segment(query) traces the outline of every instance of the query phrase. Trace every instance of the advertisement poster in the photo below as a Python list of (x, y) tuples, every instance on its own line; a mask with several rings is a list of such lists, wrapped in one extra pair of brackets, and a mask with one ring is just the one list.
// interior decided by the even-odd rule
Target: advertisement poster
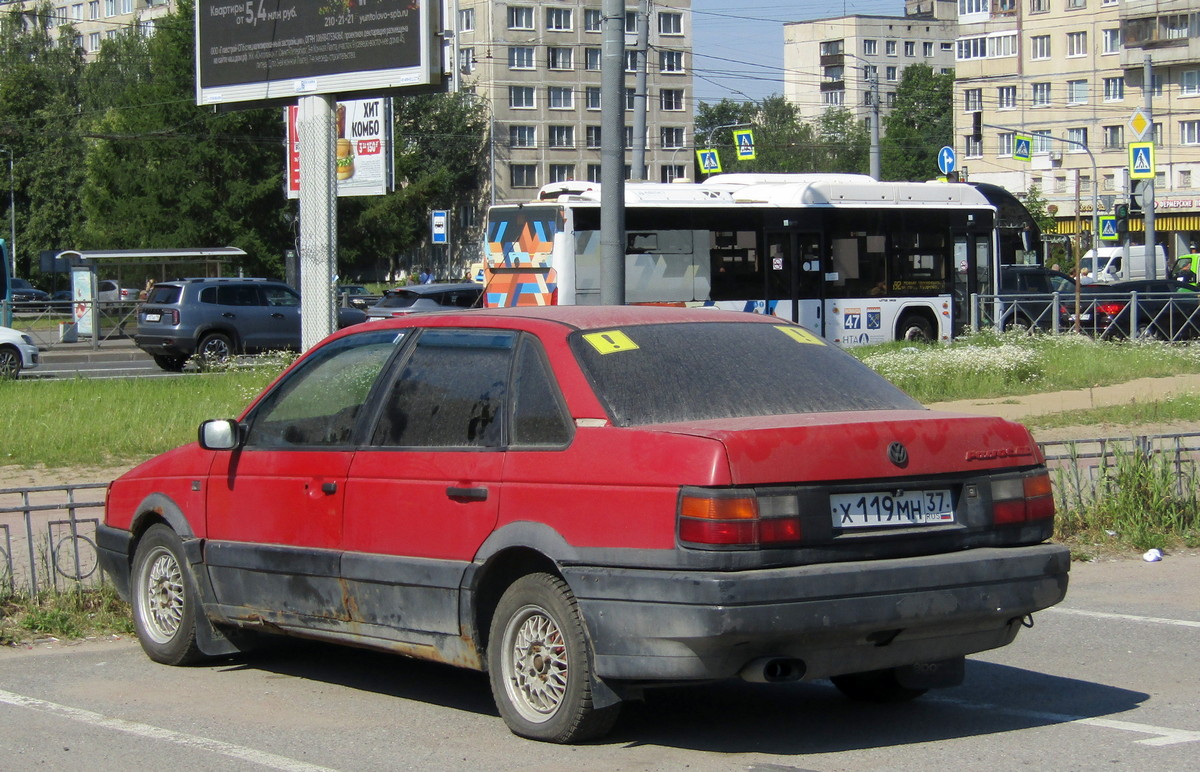
[[(338, 196), (383, 195), (391, 189), (391, 123), (390, 100), (386, 98), (339, 101), (336, 107), (336, 138), (335, 157)], [(289, 198), (298, 198), (300, 187), (300, 144), (297, 129), (298, 106), (292, 105), (284, 109), (287, 128), (287, 194)]]

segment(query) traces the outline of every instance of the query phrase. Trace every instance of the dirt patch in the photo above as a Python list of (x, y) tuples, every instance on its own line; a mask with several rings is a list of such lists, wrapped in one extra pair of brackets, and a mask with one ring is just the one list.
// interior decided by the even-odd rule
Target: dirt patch
[(108, 483), (134, 466), (134, 463), (122, 466), (108, 467), (62, 467), (48, 468), (44, 467), (0, 466), (0, 489), (48, 486), (75, 485), (94, 483)]

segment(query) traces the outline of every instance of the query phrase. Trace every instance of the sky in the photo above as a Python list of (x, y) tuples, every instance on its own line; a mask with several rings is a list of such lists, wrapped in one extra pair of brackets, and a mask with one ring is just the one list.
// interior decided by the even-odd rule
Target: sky
[(697, 101), (713, 103), (727, 98), (737, 101), (758, 100), (783, 92), (783, 23), (855, 15), (904, 16), (904, 0), (751, 0), (692, 0), (693, 44), (693, 86)]

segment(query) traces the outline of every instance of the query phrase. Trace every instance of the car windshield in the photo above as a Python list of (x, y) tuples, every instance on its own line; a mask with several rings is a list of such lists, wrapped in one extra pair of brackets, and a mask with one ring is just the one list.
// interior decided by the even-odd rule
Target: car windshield
[(571, 340), (573, 349), (615, 424), (624, 426), (683, 421), (820, 412), (903, 409), (920, 409), (921, 405), (848, 354), (797, 326), (744, 322), (715, 322), (633, 326), (600, 332), (576, 333)]

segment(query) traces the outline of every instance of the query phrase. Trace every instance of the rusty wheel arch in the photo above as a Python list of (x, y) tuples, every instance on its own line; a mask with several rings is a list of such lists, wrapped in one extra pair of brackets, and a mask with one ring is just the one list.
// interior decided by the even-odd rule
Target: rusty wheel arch
[(481, 652), (486, 652), (490, 627), (495, 610), (503, 593), (514, 582), (523, 576), (533, 573), (548, 573), (563, 579), (562, 573), (557, 564), (543, 553), (528, 547), (513, 547), (502, 551), (490, 557), (477, 574), (474, 584), (472, 618), (475, 639)]

